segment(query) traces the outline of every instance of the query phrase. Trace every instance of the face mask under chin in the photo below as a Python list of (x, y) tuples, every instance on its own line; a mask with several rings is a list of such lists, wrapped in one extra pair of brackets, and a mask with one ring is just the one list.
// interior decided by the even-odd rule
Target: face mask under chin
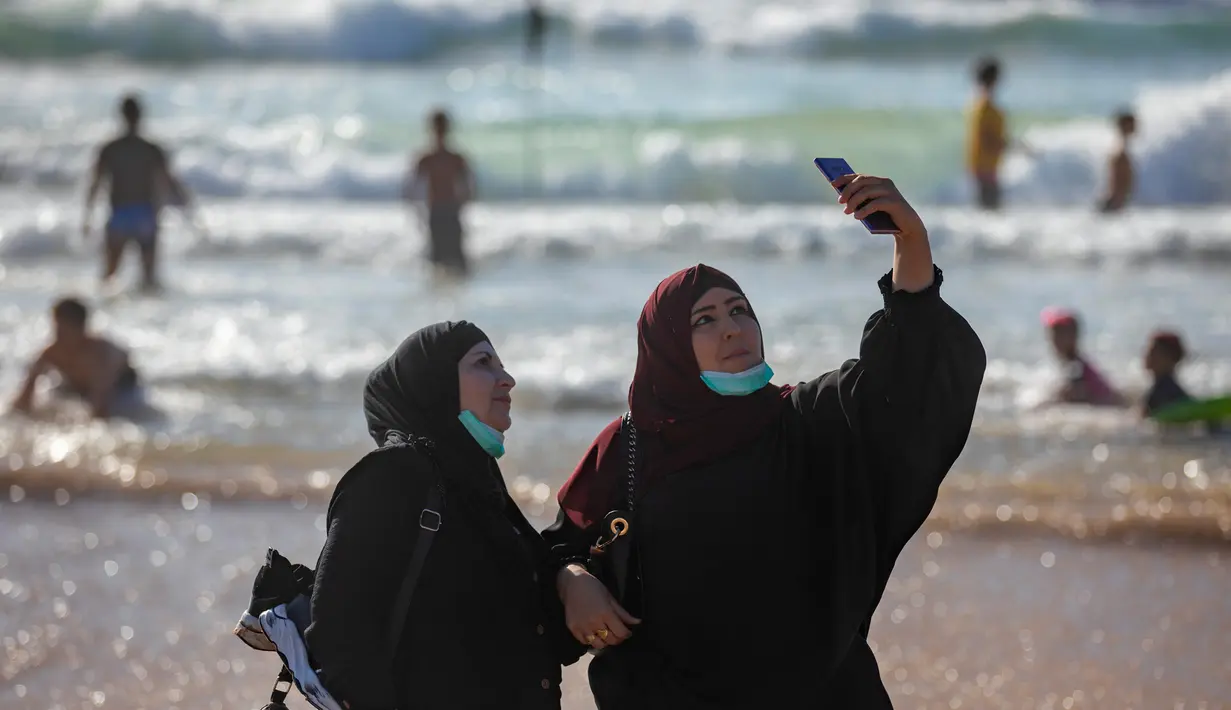
[(459, 420), (483, 450), (495, 459), (499, 459), (505, 453), (504, 442), (504, 434), (483, 423), (470, 410), (464, 410), (458, 415)]
[(728, 373), (713, 371), (702, 371), (701, 379), (711, 391), (724, 396), (741, 396), (751, 394), (768, 385), (774, 373), (768, 364), (763, 361), (757, 365), (742, 372), (736, 373)]

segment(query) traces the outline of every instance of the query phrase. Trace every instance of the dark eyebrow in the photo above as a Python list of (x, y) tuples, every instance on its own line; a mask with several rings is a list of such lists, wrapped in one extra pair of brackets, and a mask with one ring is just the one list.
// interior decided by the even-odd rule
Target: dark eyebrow
[[(727, 299), (723, 303), (723, 305), (729, 305), (737, 301), (745, 301), (747, 300), (745, 296), (741, 294)], [(703, 312), (712, 310), (716, 307), (711, 305), (698, 308), (693, 311), (691, 315), (696, 315)]]

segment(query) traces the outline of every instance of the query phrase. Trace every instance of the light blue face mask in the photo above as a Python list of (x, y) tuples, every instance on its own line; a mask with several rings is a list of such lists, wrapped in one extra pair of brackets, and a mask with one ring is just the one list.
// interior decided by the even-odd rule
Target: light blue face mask
[(763, 361), (757, 365), (740, 373), (728, 373), (713, 371), (702, 371), (701, 376), (702, 381), (715, 393), (725, 396), (744, 396), (755, 392), (766, 386), (771, 380), (774, 373), (768, 364)]
[(464, 410), (458, 416), (459, 420), (479, 445), (493, 458), (498, 459), (504, 454), (504, 434), (483, 423), (470, 410)]

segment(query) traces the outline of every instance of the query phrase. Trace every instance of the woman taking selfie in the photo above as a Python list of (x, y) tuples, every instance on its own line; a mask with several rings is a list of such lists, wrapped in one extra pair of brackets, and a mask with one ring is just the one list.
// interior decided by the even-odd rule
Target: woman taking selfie
[[(847, 175), (834, 182), (849, 213), (887, 212), (895, 222), (893, 269), (878, 282), (884, 304), (864, 327), (859, 357), (809, 382), (786, 388), (770, 384), (760, 325), (751, 303), (734, 279), (701, 264), (662, 280), (645, 305), (638, 324), (638, 359), (629, 394), (631, 426), (617, 419), (601, 432), (558, 497), (562, 515), (544, 535), (567, 564), (556, 577), (569, 628), (577, 639), (603, 651), (590, 663), (590, 684), (600, 709), (802, 707), (878, 709), (892, 707), (866, 639), (870, 620), (899, 553), (927, 517), (941, 482), (967, 440), (986, 362), (983, 346), (966, 321), (939, 297), (943, 274), (933, 265), (927, 230), (889, 179)], [(632, 545), (623, 607), (596, 576), (619, 544)], [(589, 550), (600, 537), (607, 541), (611, 510), (630, 523), (627, 533), (597, 555)]]
[[(463, 322), (434, 324), (413, 334), (369, 376), (363, 395), (369, 431), (380, 448), (365, 457), (340, 482), (328, 512), (327, 540), (318, 564), (311, 602), (312, 623), (304, 634), (325, 688), (349, 710), (524, 708), (556, 710), (560, 707), (561, 660), (574, 661), (581, 652), (566, 630), (551, 578), (557, 569), (549, 550), (507, 493), (496, 459), (503, 453), (503, 432), (509, 428), (513, 378), (507, 373), (486, 335), (475, 325)], [(416, 554), (418, 537), (433, 528), (431, 547), (425, 552), (403, 624), (393, 621), (396, 598)]]

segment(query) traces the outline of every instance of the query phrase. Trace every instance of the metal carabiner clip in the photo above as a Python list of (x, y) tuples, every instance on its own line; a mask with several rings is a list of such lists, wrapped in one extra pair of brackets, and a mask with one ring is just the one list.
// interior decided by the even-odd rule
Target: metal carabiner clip
[(623, 514), (613, 512), (607, 516), (606, 523), (607, 530), (590, 549), (592, 554), (600, 554), (617, 539), (627, 534), (630, 528), (630, 524)]

